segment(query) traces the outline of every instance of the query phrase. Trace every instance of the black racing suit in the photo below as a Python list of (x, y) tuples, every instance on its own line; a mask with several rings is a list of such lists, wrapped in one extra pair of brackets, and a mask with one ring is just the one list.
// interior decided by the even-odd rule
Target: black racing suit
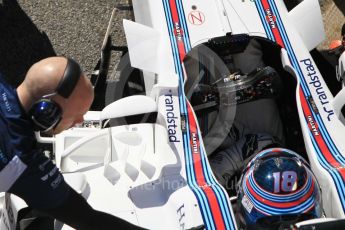
[(240, 172), (251, 157), (255, 155), (262, 150), (271, 147), (275, 147), (282, 146), (284, 142), (282, 124), (278, 113), (278, 109), (273, 99), (263, 99), (250, 102), (237, 106), (235, 120), (226, 138), (220, 147), (208, 158), (212, 169), (219, 182), (225, 187), (232, 186), (229, 182), (235, 174)]
[[(225, 139), (215, 152), (213, 152), (209, 158), (209, 162), (216, 177), (223, 186), (229, 186), (229, 182), (233, 176), (241, 171), (249, 159), (257, 153), (266, 148), (280, 146), (284, 144), (283, 126), (279, 115), (279, 111), (274, 98), (266, 98), (264, 99), (255, 100), (240, 104), (236, 106), (236, 112), (233, 123), (230, 130)], [(239, 70), (245, 74), (249, 73), (258, 68), (262, 68), (265, 66), (262, 59), (262, 54), (260, 44), (254, 40), (251, 41), (243, 53), (232, 55), (233, 63), (230, 63), (229, 69), (233, 68)]]

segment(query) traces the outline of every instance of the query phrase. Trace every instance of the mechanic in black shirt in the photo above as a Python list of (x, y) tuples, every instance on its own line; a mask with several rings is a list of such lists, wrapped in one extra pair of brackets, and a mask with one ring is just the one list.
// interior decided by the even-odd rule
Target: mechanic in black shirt
[(8, 85), (0, 74), (0, 192), (9, 192), (22, 198), (30, 207), (57, 219), (77, 229), (142, 229), (121, 219), (105, 213), (94, 210), (81, 195), (74, 191), (64, 180), (63, 176), (51, 160), (46, 157), (38, 147), (34, 132), (36, 130), (40, 130), (50, 134), (57, 134), (83, 121), (83, 116), (88, 110), (93, 100), (93, 88), (89, 80), (82, 72), (78, 64), (72, 59), (61, 57), (50, 57), (35, 63), (29, 70), (23, 82), (15, 89)]

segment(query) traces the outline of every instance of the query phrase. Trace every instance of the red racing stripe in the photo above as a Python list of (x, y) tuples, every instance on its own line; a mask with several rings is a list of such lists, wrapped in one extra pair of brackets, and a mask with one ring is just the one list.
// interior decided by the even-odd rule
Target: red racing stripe
[(189, 125), (190, 131), (190, 143), (193, 160), (193, 164), (197, 181), (198, 186), (204, 191), (208, 200), (215, 223), (216, 229), (225, 229), (224, 221), (223, 219), (221, 210), (216, 196), (212, 188), (207, 183), (204, 175), (202, 161), (201, 162), (200, 144), (196, 122), (193, 112), (189, 103), (187, 103), (188, 111), (188, 118), (190, 126)]
[(262, 197), (254, 191), (248, 180), (247, 179), (246, 184), (248, 189), (251, 195), (255, 197), (255, 199), (264, 204), (272, 207), (281, 208), (291, 208), (300, 204), (301, 204), (311, 197), (313, 195), (314, 189), (315, 188), (314, 181), (312, 183), (311, 188), (306, 195), (295, 201), (287, 202), (274, 202), (266, 199)]
[[(319, 129), (317, 122), (312, 115), (311, 111), (304, 94), (302, 89), (300, 86), (299, 90), (300, 94), (300, 100), (302, 105), (302, 109), (305, 117), (307, 121), (309, 129), (310, 129), (321, 153), (323, 155), (330, 166), (334, 168), (330, 170), (335, 170), (341, 175), (343, 181), (345, 181), (345, 165), (338, 161), (333, 155)], [(265, 11), (267, 21), (270, 26), (276, 40), (279, 45), (284, 48), (285, 46), (279, 29), (276, 23), (276, 16), (273, 14), (268, 0), (260, 0)], [(310, 117), (314, 122), (312, 126), (310, 119)], [(326, 170), (329, 170), (327, 167)], [(314, 131), (317, 130), (317, 132)]]
[[(207, 184), (204, 173), (202, 161), (201, 157), (199, 135), (196, 123), (196, 119), (193, 112), (191, 107), (185, 98), (185, 102), (187, 106), (187, 114), (189, 125), (190, 133), (190, 138), (189, 142), (192, 154), (193, 166), (195, 176), (198, 187), (201, 189), (206, 196), (216, 229), (225, 229), (225, 223), (223, 215), (216, 195), (212, 185)], [(176, 0), (169, 0), (170, 10), (171, 11), (174, 30), (174, 34), (177, 44), (178, 51), (181, 65), (186, 54), (186, 47), (184, 41), (184, 32), (181, 26), (177, 7)]]
[(175, 39), (176, 39), (179, 52), (179, 55), (181, 63), (182, 63), (185, 56), (186, 56), (186, 51), (185, 53), (186, 48), (183, 40), (184, 32), (181, 26), (179, 19), (176, 3), (176, 0), (169, 0), (170, 10), (171, 8), (172, 18), (173, 22)]
[[(311, 131), (316, 142), (321, 151), (322, 154), (325, 158), (328, 163), (336, 170), (340, 173), (343, 179), (344, 182), (345, 180), (345, 170), (344, 165), (340, 164), (338, 160), (334, 158), (333, 154), (330, 151), (323, 137), (320, 132), (316, 121), (312, 114), (302, 89), (301, 86), (299, 90), (300, 96), (300, 100), (301, 102), (304, 115), (307, 121), (311, 118), (315, 121), (315, 125), (313, 128), (309, 121), (308, 126)], [(317, 132), (314, 132), (316, 128)]]
[(284, 48), (284, 44), (279, 30), (276, 21), (276, 17), (273, 13), (273, 12), (268, 2), (268, 0), (261, 0), (266, 16), (266, 20), (268, 23), (274, 36), (277, 43), (278, 44), (283, 48)]

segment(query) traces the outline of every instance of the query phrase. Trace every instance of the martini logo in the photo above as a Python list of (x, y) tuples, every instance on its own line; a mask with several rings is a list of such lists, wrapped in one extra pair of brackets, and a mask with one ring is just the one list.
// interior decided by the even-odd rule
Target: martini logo
[(311, 131), (313, 132), (315, 136), (318, 136), (319, 134), (317, 127), (312, 117), (312, 116), (309, 115), (308, 117), (308, 121), (310, 126)]
[(199, 146), (197, 134), (193, 132), (192, 135), (192, 147), (193, 153), (198, 153), (199, 151)]
[(183, 35), (183, 33), (184, 35), (183, 30), (178, 22), (177, 21), (174, 25), (174, 34), (178, 41), (182, 41)]
[(269, 8), (265, 10), (266, 14), (266, 20), (269, 24), (272, 29), (275, 29), (277, 27), (276, 24), (276, 19), (275, 14), (274, 16)]

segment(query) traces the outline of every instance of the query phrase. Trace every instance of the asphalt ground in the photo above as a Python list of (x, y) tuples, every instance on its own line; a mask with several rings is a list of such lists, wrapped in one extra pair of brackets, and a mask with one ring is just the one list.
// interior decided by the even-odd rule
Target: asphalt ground
[[(23, 79), (30, 66), (37, 61), (46, 57), (58, 55), (68, 56), (76, 59), (87, 73), (91, 73), (99, 60), (101, 47), (111, 13), (114, 7), (119, 5), (127, 6), (129, 0), (12, 0), (0, 0), (0, 72), (4, 74), (8, 80), (12, 85), (17, 86)], [(335, 39), (339, 39), (342, 24), (345, 22), (345, 0), (320, 0), (326, 35), (326, 40), (317, 47), (321, 51), (327, 49), (330, 41)], [(125, 45), (125, 41), (122, 26), (122, 18), (132, 18), (132, 12), (127, 10), (123, 10), (116, 13), (113, 28), (113, 35), (116, 39), (116, 45)]]
[[(92, 72), (100, 56), (100, 50), (111, 13), (114, 7), (118, 5), (128, 5), (127, 0), (59, 0), (0, 0), (0, 70), (7, 78), (9, 82), (16, 86), (22, 81), (29, 67), (34, 63), (43, 58), (56, 55), (68, 56), (76, 59), (87, 73)], [(117, 12), (113, 28), (117, 42), (125, 44), (125, 41), (122, 29), (122, 18), (127, 18), (131, 16), (131, 12), (125, 10)]]
[[(6, 76), (9, 82), (16, 86), (22, 81), (28, 68), (37, 61), (48, 56), (61, 55), (68, 56), (76, 59), (87, 73), (91, 73), (96, 65), (100, 57), (100, 50), (110, 16), (112, 11), (115, 6), (128, 6), (130, 0), (58, 0), (0, 0), (0, 72)], [(345, 22), (345, 0), (322, 0), (321, 3), (327, 37), (327, 40), (320, 45), (318, 49), (324, 49), (328, 47), (329, 41), (340, 37), (341, 24)], [(113, 35), (116, 39), (116, 45), (125, 45), (125, 41), (122, 26), (122, 18), (131, 18), (132, 12), (128, 10), (121, 10), (116, 13), (113, 28)]]
[(341, 31), (342, 27), (345, 22), (345, 1), (343, 0), (324, 0), (322, 5), (321, 6), (323, 16), (324, 28), (325, 28), (326, 38), (318, 47), (319, 50), (323, 50), (328, 49), (330, 42), (330, 41), (341, 38)]

